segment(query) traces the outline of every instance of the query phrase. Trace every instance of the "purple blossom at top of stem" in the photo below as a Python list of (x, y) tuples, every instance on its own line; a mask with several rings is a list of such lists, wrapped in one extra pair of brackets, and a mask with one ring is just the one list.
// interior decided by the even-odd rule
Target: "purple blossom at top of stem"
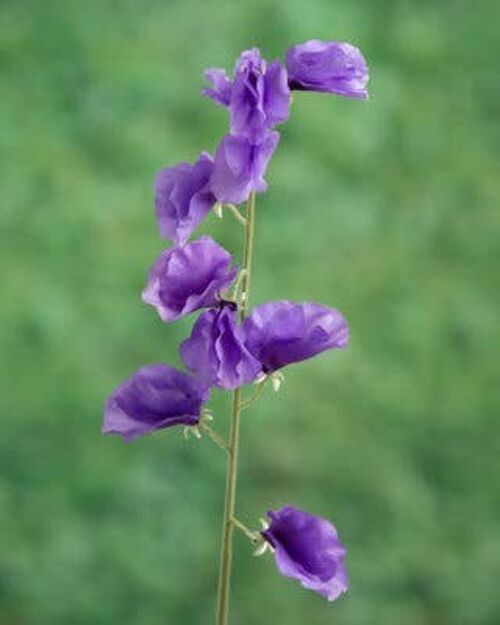
[(209, 236), (204, 236), (199, 239), (188, 243), (184, 246), (171, 248), (162, 252), (153, 265), (149, 273), (147, 284), (142, 294), (143, 301), (155, 307), (163, 321), (170, 322), (199, 309), (217, 305), (220, 300), (221, 291), (229, 287), (237, 273), (237, 268), (231, 266), (231, 255)]
[(253, 144), (258, 144), (265, 140), (270, 130), (288, 119), (290, 106), (290, 92), (286, 70), (277, 59), (269, 64), (262, 58), (258, 48), (252, 48), (241, 53), (234, 70), (234, 79), (230, 80), (224, 70), (213, 68), (206, 71), (204, 76), (212, 83), (212, 87), (203, 89), (203, 94), (213, 99), (217, 104), (228, 107), (230, 112), (230, 129), (232, 135), (246, 138)]
[(335, 527), (327, 520), (289, 506), (268, 513), (270, 525), (261, 535), (274, 549), (275, 560), (279, 570), (283, 575), (299, 580), (302, 586), (315, 591), (332, 601), (348, 590), (348, 580), (344, 562), (346, 550), (339, 540)]

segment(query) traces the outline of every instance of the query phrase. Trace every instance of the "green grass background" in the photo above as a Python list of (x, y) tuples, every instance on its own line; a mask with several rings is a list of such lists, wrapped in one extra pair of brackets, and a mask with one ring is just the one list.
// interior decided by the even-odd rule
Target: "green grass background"
[[(212, 625), (225, 469), (223, 455), (207, 440), (185, 442), (176, 429), (129, 444), (100, 435), (103, 401), (112, 388), (142, 364), (161, 361), (179, 364), (176, 347), (189, 331), (192, 318), (166, 326), (139, 298), (147, 270), (165, 243), (159, 239), (153, 214), (151, 185), (155, 170), (213, 149), (227, 129), (227, 114), (200, 96), (205, 66), (231, 66), (241, 50), (258, 44), (267, 58), (283, 57), (287, 46), (311, 38), (347, 40), (362, 47), (371, 67), (370, 101), (360, 102), (318, 94), (298, 94), (268, 174), (269, 193), (258, 199), (253, 303), (280, 298), (317, 300), (342, 309), (351, 324), (351, 347), (289, 368), (281, 394), (269, 394), (243, 419), (238, 514), (251, 525), (269, 508), (289, 503), (334, 520), (348, 549), (349, 594), (333, 605), (277, 574), (271, 557), (255, 560), (243, 537), (237, 536), (231, 625), (495, 625), (500, 622), (499, 335), (499, 144), (498, 3), (490, 1), (326, 0), (161, 0), (2, 0), (0, 7), (0, 318), (1, 418), (0, 441), (0, 622), (4, 625)], [(242, 242), (238, 224), (210, 216), (203, 228), (236, 254)], [(213, 403), (221, 431), (227, 426), (229, 399), (217, 393)]]

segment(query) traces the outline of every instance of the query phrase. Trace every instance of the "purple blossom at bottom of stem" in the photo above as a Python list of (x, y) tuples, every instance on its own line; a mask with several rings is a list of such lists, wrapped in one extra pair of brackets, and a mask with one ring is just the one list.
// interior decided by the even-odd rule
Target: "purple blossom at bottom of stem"
[(217, 305), (220, 299), (220, 292), (229, 287), (235, 278), (237, 271), (237, 267), (231, 267), (231, 255), (210, 237), (204, 236), (181, 247), (170, 248), (162, 252), (150, 270), (147, 284), (142, 294), (143, 301), (155, 307), (162, 320), (166, 322), (173, 321), (198, 309)]
[(310, 358), (326, 350), (346, 347), (349, 335), (347, 323), (341, 313), (327, 306), (311, 302), (297, 303), (285, 300), (268, 302), (255, 308), (243, 324), (245, 344), (254, 357), (261, 361), (264, 373), (271, 373), (289, 364)]
[(270, 525), (262, 534), (263, 538), (273, 547), (275, 560), (279, 570), (283, 575), (299, 580), (302, 586), (315, 591), (332, 601), (348, 590), (348, 580), (344, 562), (346, 550), (339, 540), (335, 527), (328, 520), (310, 514), (289, 505), (278, 510), (268, 512)]
[(156, 216), (161, 236), (172, 240), (179, 245), (185, 243), (194, 230), (210, 211), (216, 200), (209, 188), (208, 184), (213, 171), (213, 157), (204, 151), (194, 164), (184, 162), (172, 167), (162, 169), (158, 173), (154, 182)]
[(286, 63), (290, 87), (294, 90), (326, 92), (353, 98), (364, 99), (368, 97), (367, 85), (369, 77), (369, 72), (367, 64), (360, 50), (349, 43), (330, 41), (311, 40), (302, 44), (296, 45), (288, 49), (286, 57)]
[(210, 184), (212, 191), (219, 202), (239, 204), (247, 200), (252, 191), (263, 192), (267, 189), (267, 184), (264, 178), (269, 162), (280, 138), (278, 132), (269, 132), (260, 144), (252, 144), (246, 137), (238, 137), (228, 134), (222, 139), (216, 151), (214, 169)]
[(104, 434), (118, 434), (127, 442), (139, 436), (161, 429), (177, 425), (193, 426), (199, 423), (202, 406), (209, 398), (210, 393), (208, 387), (190, 375), (164, 364), (152, 364), (141, 368), (114, 390), (105, 403), (104, 418), (102, 430)]
[(199, 317), (194, 326), (190, 337), (181, 344), (180, 353), (184, 365), (204, 383), (228, 390), (232, 390), (242, 385), (253, 382), (262, 371), (261, 365), (250, 353), (244, 345), (241, 328), (237, 323), (237, 315), (236, 306), (230, 302), (222, 302), (219, 308), (202, 313)]

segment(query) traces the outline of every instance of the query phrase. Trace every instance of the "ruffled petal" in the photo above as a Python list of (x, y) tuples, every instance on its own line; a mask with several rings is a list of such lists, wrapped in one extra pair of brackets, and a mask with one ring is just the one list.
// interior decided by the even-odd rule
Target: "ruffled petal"
[(227, 75), (226, 71), (224, 69), (216, 68), (209, 68), (204, 73), (205, 78), (212, 84), (211, 88), (205, 88), (201, 91), (203, 95), (210, 98), (218, 104), (218, 105), (228, 107), (230, 102), (232, 90), (232, 82)]

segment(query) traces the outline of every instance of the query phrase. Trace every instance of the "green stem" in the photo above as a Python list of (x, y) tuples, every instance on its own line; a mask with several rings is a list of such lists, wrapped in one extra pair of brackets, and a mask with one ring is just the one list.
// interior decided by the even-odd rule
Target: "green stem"
[[(241, 393), (239, 388), (234, 391), (233, 397), (226, 484), (223, 531), (221, 551), (217, 608), (217, 625), (228, 625), (230, 580), (231, 572), (233, 534), (234, 526), (233, 522), (235, 507), (238, 459), (240, 415), (241, 409)], [(240, 322), (245, 318), (248, 307), (254, 227), (255, 199), (255, 193), (252, 192), (247, 203), (245, 233), (245, 243), (242, 268), (244, 272), (242, 282), (242, 289), (240, 301)]]

